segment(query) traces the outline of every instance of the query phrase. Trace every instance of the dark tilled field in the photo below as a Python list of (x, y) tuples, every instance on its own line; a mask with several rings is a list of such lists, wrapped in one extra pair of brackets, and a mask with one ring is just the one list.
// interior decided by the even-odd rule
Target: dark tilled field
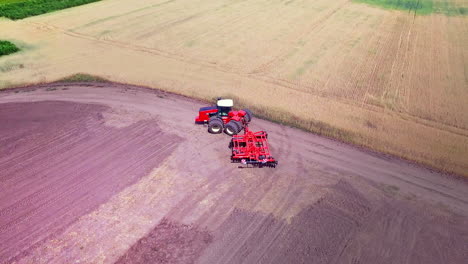
[[(35, 242), (51, 236), (63, 229), (83, 215), (91, 211), (127, 186), (136, 182), (162, 161), (162, 157), (171, 153), (176, 145), (177, 137), (162, 133), (156, 121), (140, 122), (123, 129), (110, 128), (103, 125), (101, 112), (105, 110), (105, 106), (52, 101), (29, 103), (12, 103), (0, 104), (0, 119), (2, 123), (0, 127), (0, 164), (1, 168), (0, 191), (0, 259), (7, 259), (20, 253), (27, 249)], [(155, 154), (154, 149), (162, 150)]]

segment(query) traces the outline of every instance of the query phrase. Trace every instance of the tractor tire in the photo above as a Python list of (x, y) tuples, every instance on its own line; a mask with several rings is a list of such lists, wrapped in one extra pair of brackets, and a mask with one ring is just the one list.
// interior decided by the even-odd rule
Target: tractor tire
[(224, 131), (227, 135), (231, 136), (235, 135), (239, 132), (238, 127), (233, 121), (231, 121), (227, 123), (225, 127)]
[(251, 122), (251, 121), (253, 117), (253, 116), (252, 112), (248, 109), (243, 109), (244, 113), (245, 111), (246, 113), (245, 117), (244, 117), (247, 122)]
[(218, 120), (222, 122), (223, 122), (222, 118), (220, 118), (220, 117), (215, 115), (215, 116), (210, 117), (209, 122), (213, 121), (214, 120)]
[(218, 134), (222, 133), (224, 127), (223, 125), (223, 121), (219, 118), (211, 118), (208, 124), (208, 132), (212, 134)]
[(237, 133), (239, 133), (243, 128), (243, 126), (241, 122), (232, 120), (231, 122), (232, 122), (236, 125), (238, 129), (237, 128)]

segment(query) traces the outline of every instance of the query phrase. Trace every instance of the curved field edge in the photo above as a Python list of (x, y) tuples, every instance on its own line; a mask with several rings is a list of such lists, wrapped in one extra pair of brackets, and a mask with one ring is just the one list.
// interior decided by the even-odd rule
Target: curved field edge
[(456, 3), (450, 2), (446, 0), (437, 0), (439, 1), (431, 0), (353, 0), (353, 2), (367, 4), (369, 5), (386, 9), (401, 10), (403, 11), (414, 12), (414, 14), (422, 15), (426, 15), (434, 13), (448, 15), (468, 15), (468, 8), (464, 6), (460, 6)]
[[(212, 104), (216, 97), (232, 98), (235, 102), (235, 107), (240, 109), (247, 108), (251, 110), (256, 118), (264, 119), (275, 123), (299, 129), (342, 142), (369, 151), (374, 152), (378, 155), (387, 155), (394, 158), (408, 161), (418, 166), (429, 168), (436, 171), (458, 177), (459, 176), (468, 177), (468, 171), (465, 170), (464, 164), (454, 164), (450, 160), (446, 160), (432, 156), (428, 153), (426, 156), (418, 155), (413, 152), (409, 155), (403, 151), (389, 151), (388, 146), (376, 144), (363, 134), (358, 133), (334, 126), (322, 121), (316, 120), (312, 118), (304, 118), (274, 107), (265, 107), (257, 106), (236, 95), (230, 94), (220, 94), (210, 98), (196, 95), (176, 92), (139, 84), (133, 84), (125, 82), (117, 82), (95, 75), (84, 73), (78, 73), (57, 80), (53, 82), (19, 84), (13, 84), (5, 85), (0, 91), (14, 89), (16, 93), (21, 91), (21, 89), (27, 89), (33, 86), (39, 85), (56, 84), (64, 83), (68, 84), (73, 83), (111, 83), (136, 86), (151, 89), (160, 90), (166, 93), (174, 94), (204, 102), (202, 106), (206, 104)], [(453, 166), (452, 169), (447, 169), (446, 163), (450, 162)]]
[(68, 8), (82, 5), (94, 2), (101, 1), (99, 0), (61, 0), (57, 1), (53, 0), (12, 0), (8, 0), (6, 1), (0, 1), (0, 17), (4, 17), (16, 20), (52, 12)]

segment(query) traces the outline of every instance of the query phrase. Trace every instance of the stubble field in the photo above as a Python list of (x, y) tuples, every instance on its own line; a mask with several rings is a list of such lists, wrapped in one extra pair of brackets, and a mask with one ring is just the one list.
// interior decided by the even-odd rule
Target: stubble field
[[(252, 106), (260, 115), (315, 132), (406, 158), (448, 171), (466, 175), (468, 168), (468, 45), (468, 20), (466, 16), (441, 12), (416, 16), (413, 12), (382, 9), (346, 0), (286, 1), (233, 1), (144, 0), (138, 2), (127, 0), (107, 0), (18, 21), (0, 20), (0, 38), (15, 41), (23, 51), (0, 59), (0, 88), (30, 83), (51, 81), (78, 72), (95, 74), (115, 81), (149, 86), (203, 99), (210, 99), (217, 96), (232, 96), (243, 104)], [(433, 1), (443, 7), (443, 3), (465, 9), (468, 5), (462, 1)]]

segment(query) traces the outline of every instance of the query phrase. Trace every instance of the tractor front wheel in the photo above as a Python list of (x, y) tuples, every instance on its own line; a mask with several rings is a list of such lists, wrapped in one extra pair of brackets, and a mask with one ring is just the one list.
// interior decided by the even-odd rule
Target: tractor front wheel
[(218, 134), (222, 133), (223, 129), (223, 121), (220, 119), (212, 119), (209, 121), (208, 128), (208, 132), (212, 134)]

